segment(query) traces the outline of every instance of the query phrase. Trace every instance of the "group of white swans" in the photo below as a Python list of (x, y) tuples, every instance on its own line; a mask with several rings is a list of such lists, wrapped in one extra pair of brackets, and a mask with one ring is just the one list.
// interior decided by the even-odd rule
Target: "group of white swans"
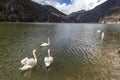
[[(21, 64), (24, 66), (18, 69), (22, 70), (27, 70), (32, 68), (36, 66), (37, 64), (36, 50), (35, 48), (33, 51), (33, 54), (34, 58), (29, 58), (27, 57), (21, 60)], [(52, 64), (53, 60), (54, 60), (52, 56), (50, 56), (50, 49), (48, 49), (48, 56), (44, 58), (44, 62), (46, 67), (48, 67)], [(50, 46), (50, 41), (48, 37), (48, 43), (44, 43), (39, 46), (43, 47)], [(102, 30), (96, 30), (98, 31), (96, 32), (101, 34), (101, 40), (105, 39), (104, 38), (104, 32), (100, 31)]]
[[(34, 58), (29, 58), (27, 57), (21, 60), (21, 64), (24, 66), (18, 69), (22, 70), (26, 70), (34, 68), (37, 64), (36, 50), (35, 48), (33, 51), (33, 54)], [(54, 60), (52, 56), (50, 56), (50, 49), (48, 49), (48, 56), (44, 58), (44, 62), (46, 67), (48, 67), (52, 64), (53, 60)], [(44, 43), (39, 46), (43, 47), (50, 46), (50, 41), (48, 37), (48, 43)]]

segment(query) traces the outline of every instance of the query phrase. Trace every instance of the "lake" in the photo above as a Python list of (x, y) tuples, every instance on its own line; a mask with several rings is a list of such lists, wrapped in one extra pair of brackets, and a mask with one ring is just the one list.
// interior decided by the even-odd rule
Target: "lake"
[[(72, 23), (68, 24), (62, 23), (61, 24), (57, 23), (0, 23), (0, 80), (119, 80), (120, 78), (120, 54), (115, 52), (119, 47), (120, 49), (120, 25), (116, 25), (96, 24), (76, 24)], [(37, 49), (36, 53), (38, 61), (37, 65), (32, 69), (25, 71), (21, 71), (18, 69), (22, 66), (20, 62), (23, 58), (28, 57), (32, 58), (33, 54), (32, 53), (33, 49)], [(51, 50), (51, 54), (54, 58), (54, 62), (52, 64), (49, 68), (46, 68), (44, 62), (44, 57), (48, 56), (47, 51), (50, 47)], [(50, 38), (51, 45), (48, 47), (40, 47), (41, 44), (48, 41), (46, 39)], [(104, 37), (105, 38), (101, 39), (101, 33), (104, 32)], [(97, 30), (101, 30), (103, 32), (98, 33), (97, 34)]]

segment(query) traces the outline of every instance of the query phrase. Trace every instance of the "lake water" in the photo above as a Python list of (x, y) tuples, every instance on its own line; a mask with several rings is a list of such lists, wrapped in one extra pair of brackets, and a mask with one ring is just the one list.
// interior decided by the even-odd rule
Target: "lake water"
[[(94, 24), (72, 24), (42, 23), (0, 23), (0, 80), (119, 80), (120, 78), (120, 54), (116, 53), (116, 51), (120, 46), (120, 25), (116, 25)], [(38, 59), (38, 62), (35, 68), (32, 69), (27, 71), (20, 71), (19, 68), (23, 66), (20, 63), (21, 60), (26, 57), (33, 57), (32, 53), (33, 49), (37, 50), (36, 54)], [(46, 68), (44, 63), (44, 59), (47, 55), (47, 51), (50, 47), (51, 51), (51, 56), (55, 57), (54, 58), (54, 61), (52, 65), (48, 68)], [(40, 44), (47, 42), (48, 37), (50, 38), (51, 46), (49, 47), (40, 47)], [(101, 33), (97, 33), (97, 30), (100, 30), (105, 33), (103, 41), (101, 38)]]

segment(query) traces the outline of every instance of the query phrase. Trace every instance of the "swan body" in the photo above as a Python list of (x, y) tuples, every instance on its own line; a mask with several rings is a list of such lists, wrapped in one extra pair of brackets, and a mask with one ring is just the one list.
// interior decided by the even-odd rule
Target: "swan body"
[(24, 66), (18, 69), (22, 70), (27, 70), (32, 68), (36, 66), (37, 62), (36, 53), (35, 55), (36, 50), (37, 49), (33, 50), (33, 52), (34, 58), (27, 58), (27, 57), (20, 61), (23, 62), (24, 65), (22, 65)]
[(49, 67), (53, 61), (53, 57), (45, 57), (44, 60), (46, 68), (47, 67)]
[(44, 43), (39, 46), (45, 47), (50, 45), (50, 42), (48, 37), (48, 43)]
[(101, 36), (101, 40), (105, 39), (104, 38), (104, 32), (102, 32)]
[(50, 49), (48, 49), (48, 57), (46, 57), (44, 58), (45, 66), (48, 67), (52, 64), (54, 59), (52, 59), (54, 58), (50, 56)]
[(45, 46), (49, 46), (51, 44), (47, 43), (42, 43), (44, 44), (39, 45), (44, 47)]

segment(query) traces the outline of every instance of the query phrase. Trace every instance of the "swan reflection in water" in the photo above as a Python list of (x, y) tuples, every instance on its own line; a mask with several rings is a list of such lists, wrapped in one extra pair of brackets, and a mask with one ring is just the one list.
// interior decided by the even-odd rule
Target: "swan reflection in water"
[(34, 68), (27, 70), (21, 72), (21, 76), (25, 77), (26, 78), (31, 78), (33, 71), (35, 71), (35, 66)]

